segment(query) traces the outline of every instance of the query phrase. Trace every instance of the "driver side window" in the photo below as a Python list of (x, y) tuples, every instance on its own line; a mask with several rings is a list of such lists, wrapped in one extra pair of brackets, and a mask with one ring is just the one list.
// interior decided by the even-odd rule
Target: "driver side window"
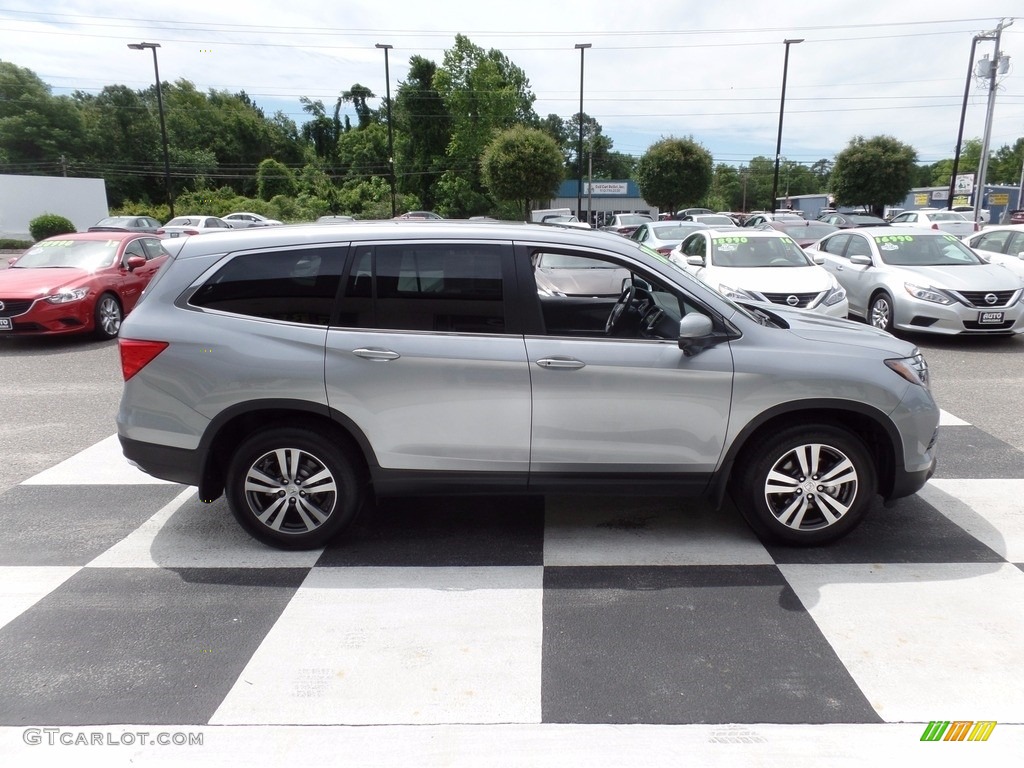
[(579, 338), (654, 339), (676, 339), (683, 311), (676, 294), (659, 278), (653, 275), (633, 273), (624, 266), (604, 257), (591, 254), (538, 252), (533, 255), (532, 262), (544, 327), (545, 335)]

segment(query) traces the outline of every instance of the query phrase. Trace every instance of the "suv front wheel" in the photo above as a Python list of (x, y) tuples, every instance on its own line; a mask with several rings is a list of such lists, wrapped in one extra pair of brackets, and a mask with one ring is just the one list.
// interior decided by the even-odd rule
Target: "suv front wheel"
[(820, 425), (808, 427), (793, 427), (766, 437), (752, 445), (745, 453), (749, 461), (741, 468), (734, 490), (734, 501), (748, 523), (759, 536), (787, 544), (814, 545), (829, 543), (847, 534), (860, 523), (877, 492), (875, 467), (863, 443), (845, 430), (833, 426)]
[(229, 505), (236, 519), (258, 540), (281, 549), (297, 550), (321, 547), (351, 524), (359, 509), (361, 500), (361, 483), (353, 461), (339, 448), (316, 433), (294, 428), (274, 428), (259, 433), (244, 441), (232, 458), (227, 474), (225, 490)]

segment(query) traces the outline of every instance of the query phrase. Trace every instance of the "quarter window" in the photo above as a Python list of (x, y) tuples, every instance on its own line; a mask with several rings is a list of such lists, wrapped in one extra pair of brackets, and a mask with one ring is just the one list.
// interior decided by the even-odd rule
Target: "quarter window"
[(230, 260), (193, 294), (189, 301), (192, 306), (273, 320), (325, 326), (329, 324), (331, 310), (340, 281), (341, 252), (336, 248), (311, 248), (240, 255)]

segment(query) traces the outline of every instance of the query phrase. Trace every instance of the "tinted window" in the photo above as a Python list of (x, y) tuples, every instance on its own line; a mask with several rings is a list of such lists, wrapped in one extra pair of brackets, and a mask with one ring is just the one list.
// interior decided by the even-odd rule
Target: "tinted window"
[(228, 262), (194, 293), (189, 303), (194, 306), (274, 320), (328, 326), (332, 306), (340, 280), (341, 255), (338, 249), (312, 248), (284, 251), (241, 255)]
[(499, 333), (505, 330), (503, 263), (502, 246), (470, 244), (403, 244), (397, 245), (362, 246), (356, 249), (350, 269), (338, 323), (345, 327), (370, 327), (383, 329), (475, 333)]

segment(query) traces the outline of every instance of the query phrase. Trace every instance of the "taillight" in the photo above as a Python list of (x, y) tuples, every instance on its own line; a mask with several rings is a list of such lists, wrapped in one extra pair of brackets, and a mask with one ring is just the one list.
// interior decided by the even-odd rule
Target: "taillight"
[(940, 228), (938, 225), (938, 224), (933, 223), (931, 227), (931, 228), (935, 230), (939, 230)]
[(973, 231), (977, 232), (981, 230), (979, 223), (975, 222), (974, 225), (974, 229)]
[(197, 230), (183, 230), (182, 234), (189, 235), (197, 235), (201, 233)]
[(166, 234), (164, 229), (160, 228), (158, 228), (155, 232), (156, 235), (161, 235)]
[(670, 255), (673, 250), (673, 247), (660, 247), (656, 249), (658, 253), (662, 254), (662, 255), (666, 256)]
[(169, 346), (169, 342), (157, 341), (150, 341), (119, 338), (118, 342), (124, 381), (129, 380)]

